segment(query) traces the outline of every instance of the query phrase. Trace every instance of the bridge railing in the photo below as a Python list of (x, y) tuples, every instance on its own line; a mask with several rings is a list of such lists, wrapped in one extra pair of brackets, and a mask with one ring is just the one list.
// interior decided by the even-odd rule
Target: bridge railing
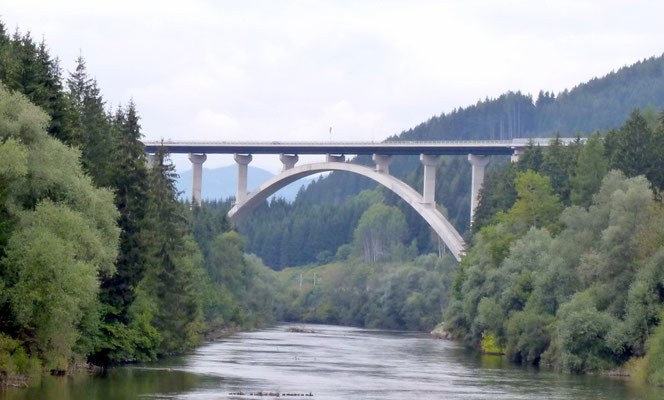
[[(487, 145), (494, 144), (508, 146), (526, 146), (532, 143), (535, 145), (548, 145), (553, 138), (516, 138), (518, 139), (500, 140), (453, 140), (431, 141), (424, 140), (412, 141), (384, 141), (380, 142), (370, 141), (266, 141), (262, 140), (246, 141), (197, 141), (193, 140), (177, 141), (173, 140), (163, 141), (145, 141), (145, 145), (157, 146), (161, 144), (166, 145), (185, 145), (189, 144), (196, 145), (255, 145), (268, 146), (273, 145), (277, 146), (292, 145), (331, 146), (396, 146), (403, 145), (407, 146), (436, 145)], [(575, 138), (560, 138), (561, 142), (565, 144), (571, 143), (579, 139)], [(579, 140), (584, 141), (585, 137)]]

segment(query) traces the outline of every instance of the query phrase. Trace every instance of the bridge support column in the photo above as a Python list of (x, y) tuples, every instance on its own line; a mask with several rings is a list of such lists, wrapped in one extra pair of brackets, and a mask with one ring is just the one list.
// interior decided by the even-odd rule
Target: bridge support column
[(299, 159), (298, 155), (292, 154), (294, 155), (285, 154), (281, 153), (283, 154), (280, 154), (279, 158), (282, 163), (282, 172), (287, 170), (293, 168), (298, 161)]
[(435, 205), (435, 193), (436, 173), (436, 169), (440, 160), (439, 156), (420, 154), (420, 160), (424, 166), (423, 187), (423, 199), (425, 204), (434, 207)]
[(523, 149), (518, 148), (514, 148), (514, 151), (512, 155), (511, 156), (510, 160), (512, 163), (517, 162), (518, 162), (519, 158), (519, 156), (523, 153)]
[(479, 192), (482, 187), (484, 179), (485, 166), (488, 164), (489, 160), (488, 156), (484, 156), (469, 154), (468, 159), (472, 166), (471, 200), (470, 217), (470, 222), (472, 225), (475, 210), (478, 204), (479, 198)]
[(146, 156), (146, 160), (148, 169), (149, 169), (153, 168), (157, 161), (157, 155), (155, 154), (147, 153)]
[(237, 187), (236, 204), (241, 204), (246, 199), (247, 195), (247, 187), (248, 165), (252, 160), (252, 155), (245, 155), (234, 153), (234, 159), (238, 165), (238, 176)]
[(192, 204), (200, 206), (202, 198), (202, 166), (208, 157), (204, 154), (196, 154), (190, 153), (188, 157), (192, 164)]
[(375, 170), (378, 172), (382, 173), (389, 174), (389, 165), (391, 161), (392, 157), (393, 156), (387, 155), (373, 154), (372, 158), (376, 165)]
[(326, 162), (345, 162), (345, 157), (344, 155), (340, 155), (326, 154)]

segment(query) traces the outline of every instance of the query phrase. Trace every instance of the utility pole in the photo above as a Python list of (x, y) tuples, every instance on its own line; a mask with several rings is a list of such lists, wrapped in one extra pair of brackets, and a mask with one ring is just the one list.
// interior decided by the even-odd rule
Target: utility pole
[(300, 291), (302, 291), (303, 275), (301, 271), (299, 278), (299, 287)]

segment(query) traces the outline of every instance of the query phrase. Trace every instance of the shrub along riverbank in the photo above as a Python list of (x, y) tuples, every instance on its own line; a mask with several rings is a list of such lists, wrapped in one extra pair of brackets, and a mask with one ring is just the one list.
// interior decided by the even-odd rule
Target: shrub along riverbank
[(488, 177), (482, 195), (472, 245), (455, 276), (451, 298), (444, 317), (444, 326), (452, 335), (480, 348), (489, 342), (515, 362), (548, 365), (567, 372), (608, 371), (626, 365), (646, 372), (634, 375), (653, 383), (662, 384), (663, 363), (661, 317), (664, 306), (664, 210), (661, 199), (664, 171), (664, 129), (657, 115), (635, 111), (620, 129), (592, 135), (586, 144), (554, 145), (546, 149), (530, 148), (519, 162), (495, 171)]

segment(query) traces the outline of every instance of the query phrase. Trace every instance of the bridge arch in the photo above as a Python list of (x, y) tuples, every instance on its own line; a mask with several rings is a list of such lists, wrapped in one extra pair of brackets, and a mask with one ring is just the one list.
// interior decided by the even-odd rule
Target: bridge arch
[(255, 208), (270, 196), (287, 185), (300, 179), (317, 173), (333, 171), (343, 171), (362, 175), (384, 186), (399, 196), (415, 210), (431, 227), (445, 243), (458, 261), (464, 253), (465, 244), (461, 236), (447, 219), (430, 203), (425, 203), (423, 197), (415, 190), (395, 177), (385, 173), (376, 171), (368, 167), (356, 164), (340, 162), (321, 162), (306, 164), (288, 169), (268, 180), (249, 193), (243, 201), (235, 204), (228, 214), (232, 223), (236, 224), (240, 222)]

